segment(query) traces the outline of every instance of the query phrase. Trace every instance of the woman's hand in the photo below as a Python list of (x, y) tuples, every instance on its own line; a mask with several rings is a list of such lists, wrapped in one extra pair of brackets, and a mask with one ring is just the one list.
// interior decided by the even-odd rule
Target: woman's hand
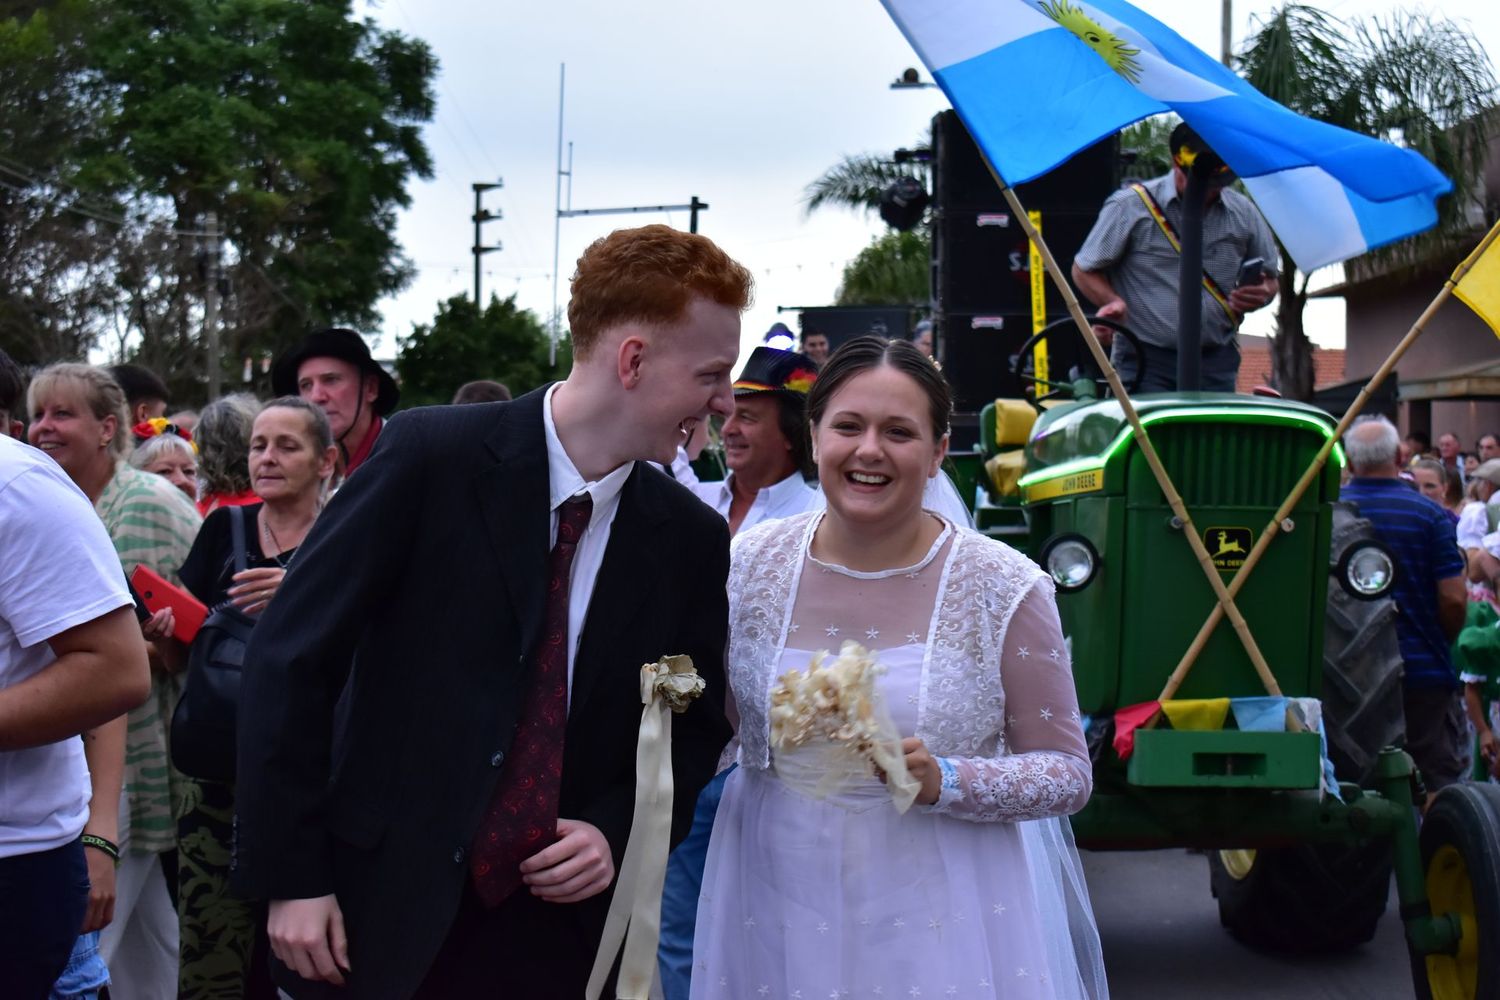
[(246, 570), (233, 575), (234, 584), (227, 592), (234, 606), (247, 614), (257, 614), (265, 608), (278, 589), (287, 571), (278, 567), (267, 567)]
[(172, 636), (175, 630), (175, 621), (173, 610), (169, 607), (164, 607), (141, 623), (141, 630), (145, 640), (155, 643)]
[(942, 777), (941, 769), (937, 761), (919, 738), (909, 737), (902, 740), (902, 748), (908, 773), (921, 785), (915, 800), (920, 805), (931, 805), (936, 803), (940, 796)]
[(116, 896), (116, 862), (110, 855), (98, 849), (86, 847), (83, 852), (86, 859), (90, 888), (85, 918), (80, 933), (87, 933), (105, 928), (113, 919)]

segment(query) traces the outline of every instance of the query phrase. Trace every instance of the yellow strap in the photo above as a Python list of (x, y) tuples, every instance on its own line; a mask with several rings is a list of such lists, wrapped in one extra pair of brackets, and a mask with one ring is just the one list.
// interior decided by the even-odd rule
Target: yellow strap
[[(1169, 220), (1167, 220), (1156, 202), (1141, 184), (1135, 183), (1130, 187), (1140, 198), (1149, 213), (1176, 252), (1181, 254), (1180, 242)], [(1214, 300), (1223, 308), (1233, 327), (1238, 328), (1242, 318), (1233, 308), (1211, 277), (1205, 271), (1202, 276), (1202, 285)]]

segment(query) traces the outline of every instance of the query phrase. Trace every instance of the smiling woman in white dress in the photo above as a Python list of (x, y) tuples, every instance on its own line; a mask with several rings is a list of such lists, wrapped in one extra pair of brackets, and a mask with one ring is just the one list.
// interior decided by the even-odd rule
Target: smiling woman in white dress
[[(730, 680), (741, 715), (739, 769), (731, 776), (715, 823), (699, 907), (691, 997), (784, 1000), (824, 998), (1104, 997), (1107, 993), (1092, 914), (1064, 817), (1082, 807), (1091, 792), (1091, 771), (1050, 579), (1016, 551), (922, 508), (923, 489), (946, 453), (951, 395), (937, 368), (909, 344), (868, 337), (848, 342), (828, 361), (809, 398), (815, 456), (828, 508), (768, 524), (735, 539), (731, 580)], [(767, 707), (776, 678), (848, 638), (873, 650), (884, 670), (878, 684), (919, 791), (914, 808), (901, 815), (876, 777), (821, 799), (803, 794), (808, 782), (782, 780), (807, 762), (771, 750)]]

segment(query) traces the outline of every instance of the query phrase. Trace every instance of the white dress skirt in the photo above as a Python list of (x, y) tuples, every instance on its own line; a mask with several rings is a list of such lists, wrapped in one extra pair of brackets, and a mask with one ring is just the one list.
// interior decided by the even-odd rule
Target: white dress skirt
[[(773, 770), (737, 769), (726, 785), (708, 854), (695, 941), (692, 997), (797, 1000), (820, 998), (1051, 998), (1067, 994), (1054, 975), (1019, 823), (970, 823), (924, 812), (920, 805), (898, 815), (886, 786), (874, 780), (857, 790), (819, 801), (779, 780)], [(899, 732), (912, 733), (916, 711), (910, 700), (920, 676), (922, 646), (908, 645), (882, 652), (881, 690)], [(786, 649), (780, 669), (805, 668), (812, 651)]]

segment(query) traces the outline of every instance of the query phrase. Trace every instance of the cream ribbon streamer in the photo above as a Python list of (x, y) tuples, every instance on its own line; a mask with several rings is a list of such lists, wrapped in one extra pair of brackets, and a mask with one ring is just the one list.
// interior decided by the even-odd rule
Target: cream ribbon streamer
[(687, 655), (669, 656), (641, 668), (642, 715), (637, 748), (636, 797), (631, 829), (599, 947), (585, 993), (586, 1000), (598, 1000), (623, 941), (624, 949), (616, 990), (617, 1000), (647, 1000), (656, 969), (660, 926), (660, 910), (669, 850), (673, 792), (670, 713), (684, 711), (706, 686)]

